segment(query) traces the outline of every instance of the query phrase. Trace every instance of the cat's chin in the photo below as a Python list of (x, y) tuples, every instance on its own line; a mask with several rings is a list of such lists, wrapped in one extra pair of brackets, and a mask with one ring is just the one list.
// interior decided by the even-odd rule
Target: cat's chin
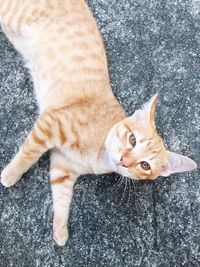
[(124, 177), (128, 177), (132, 179), (130, 176), (129, 172), (128, 172), (127, 168), (119, 166), (118, 168), (117, 166), (118, 171), (116, 172)]

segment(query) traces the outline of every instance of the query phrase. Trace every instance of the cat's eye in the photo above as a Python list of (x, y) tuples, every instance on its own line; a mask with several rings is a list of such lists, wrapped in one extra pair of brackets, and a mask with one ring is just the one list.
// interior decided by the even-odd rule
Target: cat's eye
[(145, 170), (150, 170), (151, 168), (149, 164), (146, 162), (144, 161), (140, 163), (142, 168)]
[(129, 141), (133, 148), (134, 146), (135, 148), (136, 143), (136, 139), (134, 134), (132, 133), (129, 137)]

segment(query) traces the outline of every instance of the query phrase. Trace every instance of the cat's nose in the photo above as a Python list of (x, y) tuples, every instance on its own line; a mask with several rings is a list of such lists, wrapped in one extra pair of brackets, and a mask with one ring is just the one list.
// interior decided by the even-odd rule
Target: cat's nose
[(116, 165), (120, 166), (124, 166), (122, 167), (128, 168), (129, 164), (130, 164), (130, 160), (126, 157), (122, 156), (118, 164)]

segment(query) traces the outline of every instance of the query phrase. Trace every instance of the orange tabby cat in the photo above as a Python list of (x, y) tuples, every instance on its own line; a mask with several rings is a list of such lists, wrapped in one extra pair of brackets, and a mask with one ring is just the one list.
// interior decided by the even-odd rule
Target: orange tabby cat
[(21, 177), (47, 150), (52, 149), (50, 180), (52, 188), (54, 212), (54, 239), (58, 245), (64, 245), (68, 238), (67, 222), (69, 213), (69, 208), (73, 192), (73, 186), (78, 176), (87, 173), (105, 173), (114, 171), (132, 179), (154, 179), (160, 175), (167, 176), (175, 172), (189, 171), (197, 167), (195, 162), (186, 157), (167, 151), (161, 138), (157, 133), (154, 122), (154, 115), (158, 95), (154, 96), (141, 110), (137, 110), (131, 117), (127, 117), (124, 111), (112, 93), (109, 78), (106, 57), (102, 40), (94, 19), (85, 1), (77, 0), (0, 0), (0, 22), (5, 33), (16, 49), (22, 53), (32, 74), (33, 79), (40, 110), (40, 115), (35, 125), (17, 154), (14, 158), (2, 172), (1, 177), (2, 184), (7, 187), (14, 185)]

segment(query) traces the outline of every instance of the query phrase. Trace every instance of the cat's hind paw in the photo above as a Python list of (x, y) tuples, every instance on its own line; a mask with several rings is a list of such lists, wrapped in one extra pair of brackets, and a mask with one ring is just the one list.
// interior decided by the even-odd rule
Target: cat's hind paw
[(2, 185), (6, 187), (10, 187), (14, 185), (20, 178), (20, 176), (16, 176), (16, 173), (11, 170), (10, 165), (8, 165), (8, 166), (4, 168), (1, 174), (1, 181)]
[(55, 241), (58, 246), (63, 246), (65, 245), (67, 241), (69, 236), (67, 226), (62, 226), (64, 227), (56, 227), (54, 230), (54, 236), (53, 236)]

